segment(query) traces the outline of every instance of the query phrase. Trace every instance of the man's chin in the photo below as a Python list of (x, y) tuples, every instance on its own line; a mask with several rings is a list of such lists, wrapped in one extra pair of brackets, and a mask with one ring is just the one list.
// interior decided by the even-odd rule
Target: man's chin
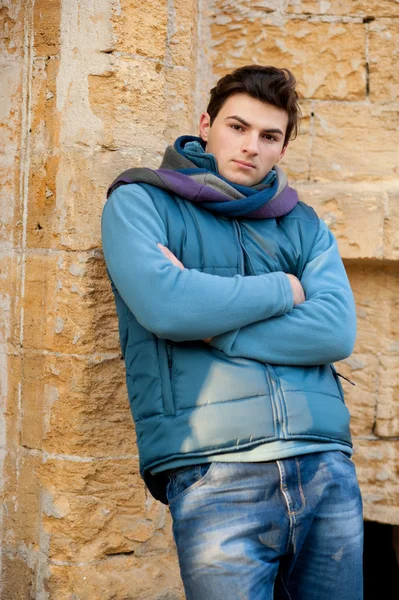
[(234, 170), (226, 169), (223, 173), (223, 170), (219, 169), (219, 173), (226, 179), (232, 183), (249, 187), (257, 184), (253, 182), (255, 178), (248, 173), (247, 174), (238, 172)]
[(258, 179), (253, 177), (243, 175), (243, 174), (238, 175), (236, 174), (232, 174), (229, 176), (223, 176), (227, 179), (232, 183), (248, 187), (251, 187), (259, 183)]

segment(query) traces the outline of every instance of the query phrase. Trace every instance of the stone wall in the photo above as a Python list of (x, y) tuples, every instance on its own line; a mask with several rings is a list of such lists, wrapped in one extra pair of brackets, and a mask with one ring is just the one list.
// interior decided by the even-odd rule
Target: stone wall
[(108, 185), (120, 171), (130, 166), (157, 165), (165, 147), (180, 132), (191, 128), (196, 3), (189, 0), (154, 1), (145, 5), (137, 0), (10, 0), (1, 3), (1, 62), (2, 68), (0, 145), (6, 149), (1, 153), (0, 290), (0, 380), (2, 400), (0, 439), (2, 482), (1, 494), (2, 600), (72, 600), (155, 598), (177, 599), (182, 597), (167, 511), (147, 494), (139, 476), (133, 424), (127, 402), (114, 307), (100, 249), (100, 216)]
[(337, 237), (357, 301), (358, 336), (354, 354), (337, 368), (357, 386), (343, 382), (352, 417), (356, 463), (363, 492), (366, 519), (399, 525), (399, 278), (399, 167), (397, 142), (399, 129), (399, 2), (392, 0), (367, 1), (321, 0), (212, 0), (202, 3), (200, 35), (199, 71), (206, 75), (199, 83), (196, 98), (196, 114), (201, 111), (208, 90), (218, 78), (233, 68), (251, 63), (266, 64), (291, 68), (297, 78), (303, 116), (300, 136), (291, 145), (282, 164), (299, 191), (302, 199), (313, 206), (327, 222)]
[(356, 383), (355, 389), (344, 383), (352, 412), (356, 462), (364, 494), (366, 518), (399, 525), (399, 431), (398, 328), (399, 189), (396, 145), (399, 83), (396, 65), (399, 41), (399, 2), (392, 0), (345, 2), (341, 0), (152, 0), (146, 4), (135, 0), (1, 0), (0, 5), (0, 148), (0, 398), (0, 530), (2, 575), (0, 593), (1, 600), (135, 600), (175, 600), (182, 598), (168, 512), (148, 495), (140, 479), (134, 430), (127, 404), (114, 309), (100, 249), (99, 220), (107, 186), (116, 174), (130, 166), (157, 166), (165, 146), (178, 135), (192, 130), (210, 87), (222, 73), (250, 61), (291, 67), (298, 78), (304, 116), (301, 134), (288, 151), (284, 166), (305, 200), (318, 210), (336, 233), (358, 303), (359, 333), (355, 352), (339, 369)]

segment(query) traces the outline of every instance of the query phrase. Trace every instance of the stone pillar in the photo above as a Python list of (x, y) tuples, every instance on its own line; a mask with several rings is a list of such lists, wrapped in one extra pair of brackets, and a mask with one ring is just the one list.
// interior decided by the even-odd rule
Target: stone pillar
[(397, 67), (399, 48), (399, 3), (391, 0), (366, 1), (320, 0), (263, 0), (259, 2), (228, 0), (213, 0), (201, 3), (199, 71), (204, 74), (198, 84), (196, 111), (199, 115), (205, 94), (218, 78), (233, 68), (252, 63), (289, 67), (297, 77), (303, 115), (301, 134), (288, 150), (282, 164), (304, 201), (312, 205), (336, 235), (357, 301), (358, 336), (354, 354), (338, 366), (338, 370), (355, 382), (356, 388), (343, 381), (352, 418), (355, 452), (354, 456), (363, 493), (365, 518), (381, 522), (399, 525), (399, 486), (398, 482), (399, 448), (399, 348), (398, 344), (399, 298), (398, 262), (399, 258), (399, 202), (398, 129), (399, 76)]
[(167, 144), (177, 135), (191, 129), (196, 2), (189, 0), (155, 0), (147, 4), (135, 0), (4, 0), (0, 9), (2, 82), (1, 87), (1, 163), (0, 266), (0, 386), (2, 405), (0, 428), (2, 587), (0, 593), (2, 600), (59, 600), (107, 598), (182, 598), (181, 587), (166, 509), (148, 495), (140, 478), (134, 429), (127, 401), (114, 306), (100, 248), (100, 217), (107, 187), (120, 171), (131, 166), (156, 166)]

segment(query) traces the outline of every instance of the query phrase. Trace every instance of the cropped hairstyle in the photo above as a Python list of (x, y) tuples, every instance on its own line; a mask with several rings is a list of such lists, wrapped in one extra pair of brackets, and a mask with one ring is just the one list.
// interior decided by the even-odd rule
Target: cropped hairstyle
[(210, 100), (207, 108), (211, 125), (228, 97), (234, 94), (244, 93), (254, 98), (285, 110), (288, 115), (288, 123), (284, 142), (284, 146), (297, 136), (301, 112), (298, 103), (298, 95), (295, 89), (296, 80), (291, 71), (285, 68), (278, 68), (271, 66), (248, 65), (237, 69), (221, 78), (210, 92)]

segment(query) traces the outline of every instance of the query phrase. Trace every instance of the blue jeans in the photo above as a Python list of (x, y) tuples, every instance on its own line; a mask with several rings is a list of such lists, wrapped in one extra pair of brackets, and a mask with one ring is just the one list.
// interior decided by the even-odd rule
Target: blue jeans
[(178, 469), (171, 473), (167, 491), (173, 522), (173, 530), (178, 552), (179, 562), (187, 600), (273, 600), (361, 600), (363, 596), (362, 562), (363, 542), (362, 504), (353, 462), (340, 451), (309, 454), (277, 461), (258, 463), (213, 463)]

